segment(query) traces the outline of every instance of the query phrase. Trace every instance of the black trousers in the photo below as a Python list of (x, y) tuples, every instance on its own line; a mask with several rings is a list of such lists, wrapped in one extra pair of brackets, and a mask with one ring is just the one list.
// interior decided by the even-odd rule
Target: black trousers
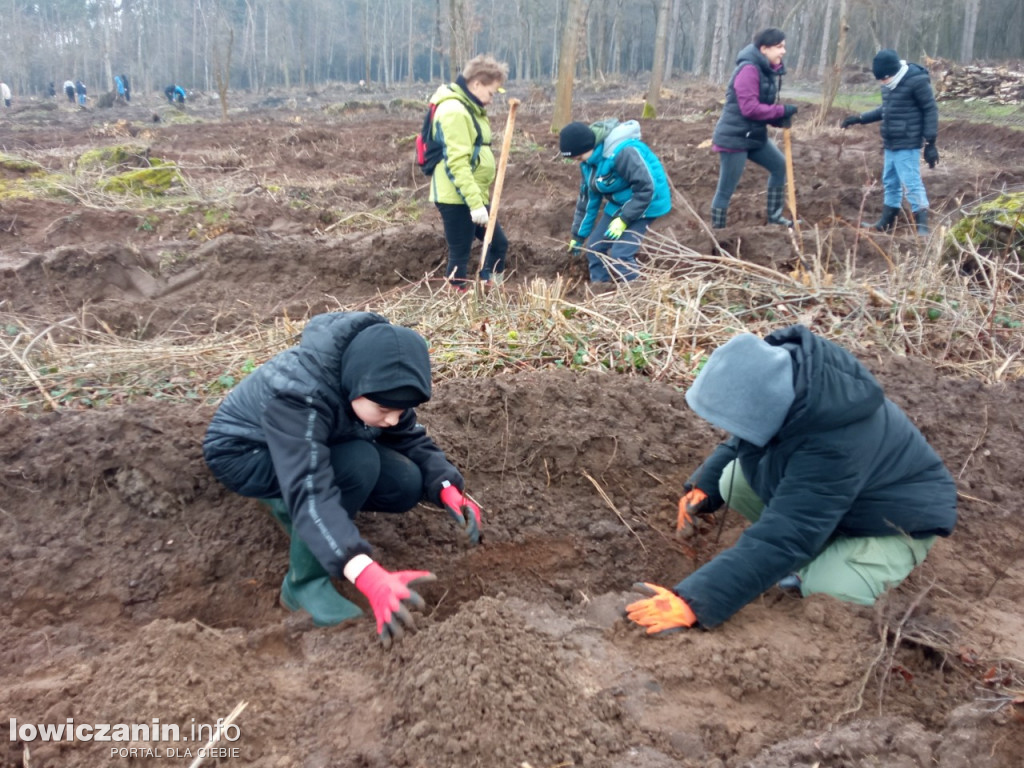
[[(461, 285), (466, 282), (469, 262), (473, 240), (478, 238), (482, 241), (485, 235), (485, 228), (473, 223), (468, 206), (461, 204), (436, 203), (443, 222), (445, 236), (449, 250), (445, 276), (456, 285)], [(503, 273), (508, 246), (508, 240), (500, 224), (496, 222), (485, 263), (480, 270), (479, 276), (481, 280), (489, 280), (494, 275)]]
[[(401, 513), (412, 509), (423, 497), (423, 477), (420, 469), (412, 460), (392, 449), (367, 440), (353, 440), (330, 446), (331, 460), (337, 486), (341, 492), (342, 504), (352, 519), (359, 510)], [(218, 480), (231, 490), (244, 496), (256, 498), (281, 498), (282, 493), (267, 446), (254, 446), (240, 453), (221, 452), (215, 457), (207, 457), (207, 463)]]

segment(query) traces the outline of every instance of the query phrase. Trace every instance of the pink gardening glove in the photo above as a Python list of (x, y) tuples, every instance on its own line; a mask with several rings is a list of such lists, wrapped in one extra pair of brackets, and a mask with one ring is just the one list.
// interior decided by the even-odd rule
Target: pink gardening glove
[(435, 575), (428, 571), (407, 571), (389, 572), (373, 561), (362, 572), (355, 580), (355, 585), (368, 600), (376, 619), (378, 636), (385, 648), (390, 648), (393, 639), (400, 638), (406, 628), (414, 629), (414, 623), (409, 608), (422, 609), (425, 605), (423, 598), (408, 587), (437, 580)]
[(451, 516), (460, 527), (468, 538), (470, 544), (475, 545), (479, 543), (481, 538), (481, 509), (475, 501), (452, 484), (446, 484), (442, 489), (440, 495), (441, 502)]

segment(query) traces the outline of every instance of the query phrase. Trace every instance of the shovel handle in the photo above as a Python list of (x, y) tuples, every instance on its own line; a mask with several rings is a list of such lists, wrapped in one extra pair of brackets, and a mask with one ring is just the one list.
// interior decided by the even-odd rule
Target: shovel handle
[(791, 131), (790, 127), (783, 127), (783, 138), (786, 169), (787, 185), (787, 202), (795, 227), (797, 226), (797, 214), (794, 175), (792, 152)]
[(488, 221), (485, 232), (481, 254), (481, 268), (482, 270), (493, 237), (507, 165), (517, 108), (520, 103), (520, 99), (512, 98), (509, 102), (509, 110), (506, 123), (493, 193), (491, 199)]

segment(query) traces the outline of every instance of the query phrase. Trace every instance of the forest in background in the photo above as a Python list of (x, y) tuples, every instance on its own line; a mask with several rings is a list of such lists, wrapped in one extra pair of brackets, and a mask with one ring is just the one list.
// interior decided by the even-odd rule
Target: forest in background
[[(867, 65), (877, 49), (891, 46), (908, 58), (938, 57), (958, 62), (1012, 60), (1024, 56), (1024, 4), (1019, 0), (44, 0), (8, 0), (0, 30), (0, 76), (18, 96), (41, 96), (49, 83), (81, 78), (94, 94), (112, 89), (114, 74), (128, 73), (136, 93), (157, 90), (172, 82), (193, 90), (216, 91), (227, 72), (229, 87), (253, 91), (363, 80), (377, 87), (449, 79), (467, 57), (486, 51), (509, 63), (511, 80), (540, 81), (557, 79), (567, 20), (577, 19), (576, 76), (594, 80), (640, 75), (653, 69), (656, 53), (667, 77), (689, 75), (722, 81), (730, 75), (735, 54), (759, 28), (776, 25), (787, 33), (787, 66), (790, 76), (819, 79), (834, 62), (841, 18), (848, 19), (845, 61)], [(659, 20), (665, 33), (659, 42)]]

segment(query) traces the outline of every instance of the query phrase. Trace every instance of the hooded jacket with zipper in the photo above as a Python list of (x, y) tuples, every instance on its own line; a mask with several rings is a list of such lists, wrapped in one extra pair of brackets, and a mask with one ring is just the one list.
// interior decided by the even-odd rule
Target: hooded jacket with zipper
[(881, 88), (882, 104), (875, 109), (860, 115), (861, 122), (865, 124), (881, 121), (880, 132), (884, 148), (890, 150), (920, 149), (924, 143), (936, 140), (938, 127), (938, 112), (928, 71), (917, 63), (907, 63), (907, 71), (894, 87), (883, 84)]
[(707, 494), (713, 509), (725, 503), (719, 492), (719, 480), (727, 463), (736, 458), (749, 485), (766, 504), (758, 521), (747, 527), (735, 544), (675, 586), (674, 591), (688, 603), (703, 627), (715, 627), (784, 577), (808, 564), (836, 537), (871, 537), (904, 534), (916, 539), (950, 535), (956, 523), (956, 488), (952, 477), (930, 445), (899, 407), (886, 398), (878, 382), (850, 352), (798, 325), (772, 332), (764, 341), (790, 351), (794, 366), (795, 399), (778, 434), (761, 448), (734, 436), (720, 444), (689, 481)]
[(443, 157), (432, 173), (429, 198), (431, 202), (448, 204), (467, 205), (472, 211), (489, 203), (489, 189), (496, 176), (496, 162), (490, 145), (492, 136), (491, 128), (485, 109), (459, 82), (440, 86), (429, 101), (436, 106), (433, 124), (433, 138), (443, 144)]
[[(213, 474), (230, 489), (245, 496), (264, 498), (280, 493), (288, 507), (295, 531), (332, 576), (340, 578), (345, 564), (356, 554), (369, 554), (371, 550), (352, 520), (358, 510), (345, 510), (332, 468), (330, 446), (353, 440), (375, 441), (410, 458), (423, 472), (423, 497), (439, 505), (442, 483), (447, 480), (461, 489), (465, 486), (461, 475), (417, 422), (415, 409), (406, 409), (395, 427), (384, 429), (367, 426), (356, 417), (350, 402), (364, 395), (410, 386), (421, 392), (425, 402), (431, 395), (430, 364), (425, 340), (410, 333), (400, 333), (382, 316), (368, 312), (338, 312), (314, 316), (306, 325), (299, 344), (274, 356), (242, 380), (226, 397), (211, 420), (203, 442), (204, 457)], [(270, 462), (246, 462), (238, 459), (251, 452), (269, 452), (273, 477), (255, 477), (239, 472), (242, 466), (271, 466)]]
[[(768, 140), (767, 125), (780, 125), (785, 109), (783, 105), (776, 103), (781, 86), (781, 78), (785, 73), (784, 63), (774, 69), (771, 63), (755, 45), (749, 44), (741, 50), (737, 56), (735, 69), (726, 92), (726, 102), (713, 134), (712, 143), (718, 149), (728, 151), (750, 151), (762, 147)], [(757, 104), (750, 105), (747, 115), (743, 111), (735, 86), (736, 78), (745, 67), (753, 67), (758, 72), (758, 83)]]
[(666, 174), (660, 161), (651, 149), (640, 140), (640, 124), (634, 120), (622, 122), (612, 118), (590, 125), (595, 134), (596, 144), (589, 159), (580, 163), (581, 181), (572, 228), (573, 238), (583, 240), (589, 236), (600, 214), (602, 201), (608, 201), (603, 211), (611, 217), (621, 217), (628, 224), (642, 218), (654, 218), (667, 214), (671, 209), (671, 195)]

